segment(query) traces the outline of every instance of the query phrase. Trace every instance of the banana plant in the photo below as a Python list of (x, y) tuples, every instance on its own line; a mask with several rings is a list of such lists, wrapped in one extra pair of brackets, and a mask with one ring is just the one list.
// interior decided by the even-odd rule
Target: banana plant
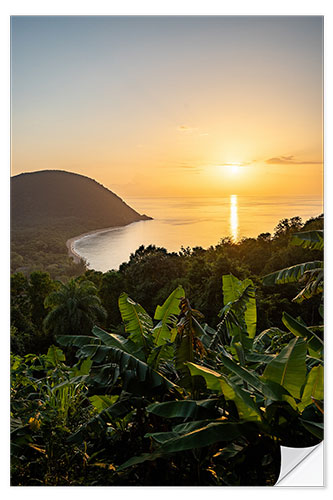
[[(147, 411), (169, 419), (181, 417), (194, 420), (171, 427), (171, 431), (147, 434), (146, 437), (154, 439), (158, 446), (153, 452), (132, 458), (120, 466), (118, 470), (122, 471), (129, 467), (185, 450), (202, 448), (217, 443), (224, 443), (245, 436), (251, 427), (259, 434), (269, 432), (274, 435), (266, 415), (272, 404), (287, 403), (293, 411), (304, 410), (312, 404), (316, 397), (321, 398), (323, 394), (322, 370), (320, 366), (313, 368), (306, 376), (306, 356), (307, 348), (306, 341), (296, 337), (275, 357), (267, 365), (263, 375), (259, 377), (254, 371), (245, 368), (229, 358), (224, 358), (224, 370), (220, 373), (188, 361), (187, 365), (192, 376), (201, 376), (205, 381), (207, 390), (211, 392), (210, 398), (200, 401), (185, 400), (153, 404), (147, 407)], [(299, 418), (300, 425), (321, 440), (321, 423)], [(237, 417), (234, 421), (221, 405), (220, 397), (233, 402), (237, 410)], [(245, 381), (249, 384), (247, 390), (241, 382)], [(213, 418), (215, 412), (221, 413), (218, 417)]]
[[(304, 286), (299, 293), (294, 297), (293, 301), (299, 303), (316, 295), (323, 293), (324, 285), (324, 266), (323, 261), (311, 261), (286, 268), (269, 274), (263, 277), (262, 281), (265, 286), (271, 286), (277, 284), (281, 284), (299, 282)], [(316, 230), (297, 233), (293, 234), (291, 244), (312, 250), (323, 250), (324, 246), (323, 230)]]
[[(303, 447), (305, 438), (310, 446), (322, 439), (322, 425), (321, 412), (323, 395), (322, 342), (321, 333), (284, 313), (283, 322), (288, 331), (272, 328), (256, 335), (256, 302), (254, 285), (250, 279), (242, 281), (232, 275), (222, 276), (224, 305), (221, 311), (221, 321), (216, 331), (203, 323), (203, 316), (192, 307), (182, 288), (178, 287), (156, 311), (153, 320), (142, 307), (124, 294), (118, 299), (126, 334), (121, 336), (94, 327), (91, 337), (75, 336), (62, 336), (59, 341), (68, 345), (78, 346), (78, 359), (90, 359), (93, 363), (89, 375), (92, 387), (99, 388), (99, 393), (90, 397), (98, 413), (70, 439), (76, 443), (81, 442), (87, 432), (105, 432), (108, 426), (116, 428), (134, 412), (143, 412), (145, 420), (156, 419), (164, 424), (154, 432), (146, 432), (145, 439), (151, 443), (149, 452), (132, 457), (117, 468), (118, 474), (143, 463), (184, 453), (192, 453), (194, 457), (206, 456), (208, 461), (220, 460), (220, 466), (224, 468), (231, 455), (242, 461), (252, 447), (269, 446), (270, 456), (279, 457), (279, 445), (285, 443)], [(285, 440), (289, 435), (281, 421), (293, 421), (293, 441)], [(173, 377), (167, 378), (162, 368), (174, 361)], [(278, 350), (271, 348), (276, 337), (286, 339)], [(115, 400), (110, 394), (111, 388), (121, 387), (120, 397)]]
[[(147, 412), (169, 420), (183, 418), (185, 423), (174, 425), (165, 432), (147, 433), (145, 437), (151, 439), (156, 444), (152, 452), (133, 457), (119, 467), (119, 472), (140, 464), (189, 450), (199, 450), (203, 447), (218, 445), (229, 451), (226, 455), (245, 451), (240, 444), (242, 439), (249, 439), (250, 428), (256, 437), (269, 434), (277, 443), (296, 446), (304, 446), (304, 434), (310, 446), (322, 439), (323, 427), (318, 414), (314, 414), (313, 405), (321, 408), (323, 396), (323, 370), (321, 362), (322, 342), (317, 334), (284, 312), (283, 321), (290, 333), (273, 328), (255, 336), (256, 313), (254, 287), (250, 279), (242, 282), (233, 276), (223, 276), (224, 307), (221, 312), (223, 323), (231, 340), (231, 344), (225, 343), (217, 331), (203, 327), (204, 333), (201, 337), (205, 342), (205, 354), (200, 364), (193, 361), (193, 354), (184, 356), (189, 361), (183, 362), (193, 379), (204, 381), (206, 399), (186, 399), (169, 402), (157, 402), (147, 407)], [(271, 353), (270, 346), (272, 336), (286, 337), (295, 336), (277, 353)], [(285, 413), (292, 420), (295, 431), (292, 440), (282, 425), (276, 425), (276, 421), (282, 423)], [(216, 369), (209, 366), (209, 362), (215, 365)], [(244, 340), (239, 346), (237, 340)], [(187, 327), (192, 324), (188, 320)], [(213, 460), (213, 452), (209, 459)]]
[[(165, 392), (178, 393), (178, 398), (182, 398), (183, 391), (178, 384), (189, 373), (184, 363), (193, 360), (198, 351), (202, 356), (204, 348), (198, 336), (203, 333), (198, 320), (200, 313), (192, 309), (185, 296), (184, 289), (179, 285), (161, 306), (157, 306), (154, 317), (158, 321), (155, 327), (152, 319), (142, 306), (130, 298), (126, 293), (122, 293), (119, 298), (119, 307), (125, 327), (125, 336), (107, 332), (95, 325), (92, 330), (92, 335), (60, 335), (57, 339), (61, 345), (77, 347), (77, 357), (81, 360), (89, 359), (93, 363), (89, 375), (89, 382), (93, 387), (109, 391), (121, 381), (122, 389), (135, 394), (157, 395)], [(174, 367), (170, 366), (174, 356), (175, 362)]]

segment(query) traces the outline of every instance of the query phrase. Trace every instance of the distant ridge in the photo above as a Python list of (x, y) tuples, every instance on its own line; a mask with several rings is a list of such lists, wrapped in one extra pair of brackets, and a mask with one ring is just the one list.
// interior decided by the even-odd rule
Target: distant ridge
[(73, 228), (72, 237), (80, 233), (80, 232), (115, 226), (123, 226), (136, 221), (152, 219), (145, 215), (141, 215), (129, 206), (117, 195), (93, 179), (79, 174), (60, 170), (45, 170), (19, 174), (11, 178), (11, 224), (14, 231), (20, 228), (47, 226), (48, 227), (62, 227)]

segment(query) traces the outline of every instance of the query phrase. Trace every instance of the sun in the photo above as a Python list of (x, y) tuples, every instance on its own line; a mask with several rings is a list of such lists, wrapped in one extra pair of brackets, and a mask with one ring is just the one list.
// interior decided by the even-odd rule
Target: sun
[(235, 174), (239, 173), (240, 169), (240, 166), (236, 164), (232, 165), (229, 166), (229, 167), (232, 173)]
[(232, 174), (236, 174), (240, 173), (241, 168), (239, 164), (237, 163), (230, 163), (222, 165), (228, 172)]

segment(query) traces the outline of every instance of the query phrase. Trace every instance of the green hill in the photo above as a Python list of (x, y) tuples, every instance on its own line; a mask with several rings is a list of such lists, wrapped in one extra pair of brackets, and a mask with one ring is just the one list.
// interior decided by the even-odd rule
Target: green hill
[[(125, 203), (120, 197), (91, 178), (81, 175), (69, 172), (57, 170), (40, 171), (20, 174), (11, 178), (11, 229), (12, 271), (22, 271), (26, 273), (37, 267), (48, 270), (53, 274), (58, 274), (60, 265), (62, 271), (64, 265), (72, 267), (72, 262), (67, 260), (66, 240), (82, 233), (108, 227), (123, 226), (133, 222), (150, 219), (145, 215), (141, 215)], [(66, 274), (70, 274), (67, 268)]]
[(121, 198), (91, 178), (69, 172), (45, 170), (37, 172), (25, 173), (12, 177), (11, 182), (11, 206), (12, 228), (53, 224), (62, 226), (68, 222), (72, 225), (76, 224), (79, 228), (83, 227), (85, 231), (112, 226), (123, 225), (148, 218), (139, 214), (125, 203)]

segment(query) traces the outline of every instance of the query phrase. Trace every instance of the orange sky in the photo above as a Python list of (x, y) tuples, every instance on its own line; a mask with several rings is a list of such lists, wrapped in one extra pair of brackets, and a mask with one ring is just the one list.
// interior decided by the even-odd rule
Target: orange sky
[(322, 194), (322, 156), (322, 17), (147, 17), (12, 17), (12, 174), (35, 170), (58, 169), (73, 171), (94, 178), (124, 198), (134, 196), (216, 196), (235, 193), (242, 195)]

